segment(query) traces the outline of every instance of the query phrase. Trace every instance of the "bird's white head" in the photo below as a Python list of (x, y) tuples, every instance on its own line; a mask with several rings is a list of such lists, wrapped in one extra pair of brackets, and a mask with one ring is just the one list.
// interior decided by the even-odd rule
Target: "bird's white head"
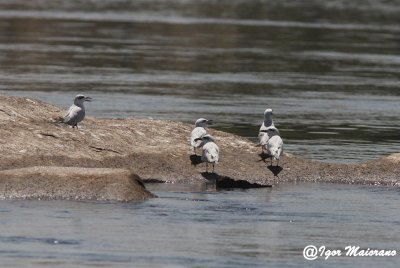
[(207, 126), (212, 124), (212, 120), (208, 120), (204, 118), (200, 118), (198, 119), (197, 119), (195, 123), (195, 127), (201, 127), (206, 128)]
[(76, 96), (74, 100), (74, 104), (77, 106), (82, 107), (84, 102), (87, 101), (91, 102), (92, 98), (88, 97), (83, 96), (85, 95), (79, 94), (77, 95)]
[(269, 108), (268, 108), (264, 111), (264, 115), (265, 117), (273, 115), (273, 110)]

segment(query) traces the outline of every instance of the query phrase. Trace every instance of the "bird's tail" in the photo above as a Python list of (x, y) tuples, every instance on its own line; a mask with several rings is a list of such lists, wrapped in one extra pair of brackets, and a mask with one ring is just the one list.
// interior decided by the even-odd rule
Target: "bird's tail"
[(216, 152), (212, 152), (210, 156), (212, 161), (210, 162), (217, 163), (218, 163), (219, 159), (219, 154)]

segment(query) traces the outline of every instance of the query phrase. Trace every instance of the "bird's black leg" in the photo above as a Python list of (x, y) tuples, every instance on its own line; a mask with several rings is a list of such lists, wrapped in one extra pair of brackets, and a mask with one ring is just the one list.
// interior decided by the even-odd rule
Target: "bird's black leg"
[(213, 162), (213, 174), (214, 172), (215, 174), (214, 169), (215, 164)]
[(208, 163), (206, 161), (206, 171), (208, 174)]

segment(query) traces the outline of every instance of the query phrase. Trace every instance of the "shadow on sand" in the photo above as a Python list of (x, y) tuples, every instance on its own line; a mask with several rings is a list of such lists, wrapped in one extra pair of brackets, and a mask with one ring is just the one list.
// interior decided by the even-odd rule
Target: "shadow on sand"
[(272, 157), (268, 154), (264, 152), (260, 153), (259, 155), (261, 159), (261, 161), (265, 162), (266, 163), (268, 158), (269, 161), (271, 158)]
[(190, 155), (190, 158), (189, 156), (192, 165), (196, 166), (202, 163), (203, 163), (201, 159), (201, 156), (197, 155)]
[(270, 161), (270, 166), (269, 164), (268, 169), (272, 172), (274, 176), (278, 176), (278, 174), (284, 169), (280, 166), (276, 166), (272, 165), (271, 156), (263, 152), (264, 153), (260, 153), (259, 155), (261, 159), (260, 161), (264, 161), (262, 162), (267, 163), (267, 159), (271, 160)]
[(280, 166), (276, 166), (271, 165), (267, 167), (269, 168), (268, 169), (275, 175), (273, 176), (278, 176), (278, 174), (284, 169)]

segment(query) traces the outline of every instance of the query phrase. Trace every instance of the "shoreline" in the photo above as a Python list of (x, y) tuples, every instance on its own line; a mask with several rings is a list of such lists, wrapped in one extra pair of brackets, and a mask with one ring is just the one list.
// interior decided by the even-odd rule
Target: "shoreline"
[(65, 110), (39, 100), (19, 97), (0, 96), (0, 134), (2, 138), (0, 142), (0, 170), (8, 170), (38, 166), (49, 166), (77, 168), (104, 168), (129, 170), (145, 181), (181, 183), (224, 181), (227, 187), (239, 187), (243, 184), (247, 187), (263, 187), (285, 182), (294, 182), (298, 181), (395, 186), (400, 187), (400, 153), (394, 154), (375, 160), (352, 164), (331, 163), (309, 160), (284, 152), (283, 169), (269, 167), (269, 160), (266, 164), (260, 156), (260, 148), (248, 139), (232, 134), (212, 129), (207, 130), (215, 139), (220, 148), (221, 161), (215, 168), (216, 174), (206, 173), (204, 165), (200, 163), (199, 156), (193, 156), (188, 140), (192, 129), (192, 125), (174, 121), (132, 118), (122, 119), (99, 119), (87, 116), (78, 129), (73, 129), (56, 121), (65, 114)]

